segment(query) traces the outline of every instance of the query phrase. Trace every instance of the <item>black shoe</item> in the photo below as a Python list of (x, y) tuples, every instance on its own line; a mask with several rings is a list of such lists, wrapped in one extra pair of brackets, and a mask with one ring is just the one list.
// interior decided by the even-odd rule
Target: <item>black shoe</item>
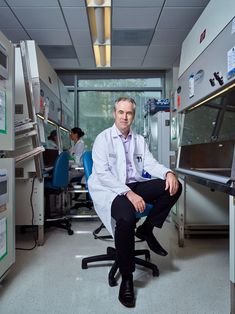
[(119, 300), (124, 306), (129, 307), (135, 307), (135, 301), (134, 294), (133, 281), (132, 274), (130, 277), (126, 278), (122, 278), (122, 281), (120, 286), (119, 295)]
[(150, 249), (157, 254), (162, 256), (166, 256), (168, 253), (160, 244), (154, 236), (152, 232), (152, 231), (147, 232), (141, 227), (143, 226), (139, 226), (136, 231), (136, 237), (137, 237), (142, 240), (145, 240), (147, 243)]

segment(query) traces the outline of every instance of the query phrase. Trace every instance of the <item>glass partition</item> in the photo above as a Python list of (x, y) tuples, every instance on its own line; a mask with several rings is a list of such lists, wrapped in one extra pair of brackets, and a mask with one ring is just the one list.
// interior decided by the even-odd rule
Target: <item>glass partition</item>
[(65, 151), (69, 150), (69, 149), (71, 146), (70, 134), (69, 131), (68, 131), (64, 129), (60, 128), (61, 141), (62, 145), (62, 149), (63, 151), (67, 150)]
[(135, 120), (133, 124), (133, 129), (138, 133), (143, 135), (144, 131), (144, 106), (149, 98), (161, 98), (161, 92), (156, 91), (150, 92), (135, 92), (131, 91), (119, 92), (112, 92), (90, 91), (88, 92), (79, 92), (79, 127), (85, 132), (84, 141), (86, 145), (87, 149), (91, 149), (94, 141), (97, 135), (106, 128), (111, 127), (114, 122), (113, 114), (114, 102), (118, 97), (125, 96), (134, 98), (137, 104), (136, 109), (136, 113)]
[(221, 125), (218, 136), (219, 141), (220, 140), (234, 140), (235, 138), (235, 89), (232, 89), (226, 96), (224, 100), (224, 109), (222, 113), (223, 117)]
[(207, 106), (201, 106), (185, 114), (183, 130), (182, 139), (181, 145), (187, 145), (203, 143), (207, 143), (211, 142), (211, 137), (216, 123), (216, 119), (218, 114), (218, 108), (211, 108)]
[(181, 142), (181, 146), (187, 145), (208, 143), (212, 142), (219, 141), (235, 140), (235, 88), (232, 88), (227, 91), (223, 93), (220, 93), (216, 98), (210, 99), (202, 105), (190, 110), (186, 111), (185, 115)]
[(56, 132), (57, 130), (57, 126), (50, 123), (44, 123), (44, 128), (45, 142), (43, 144), (44, 147), (47, 148), (51, 149), (52, 147), (51, 148), (51, 143), (50, 139), (47, 138), (50, 136), (51, 132), (55, 130)]

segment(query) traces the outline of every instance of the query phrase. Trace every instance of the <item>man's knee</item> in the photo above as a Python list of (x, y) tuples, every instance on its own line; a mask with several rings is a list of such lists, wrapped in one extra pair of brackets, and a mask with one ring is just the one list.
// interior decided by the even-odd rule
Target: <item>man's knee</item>
[[(181, 185), (180, 181), (178, 181), (178, 189), (176, 193), (173, 195), (179, 197), (181, 195), (182, 191), (182, 183)], [(167, 192), (169, 192), (169, 188), (168, 190), (164, 190)]]
[(135, 219), (136, 219), (134, 206), (133, 205), (125, 196), (119, 196), (114, 199), (114, 200), (111, 207), (111, 214), (114, 219), (118, 222), (118, 221), (122, 221), (126, 223), (131, 225), (135, 224)]

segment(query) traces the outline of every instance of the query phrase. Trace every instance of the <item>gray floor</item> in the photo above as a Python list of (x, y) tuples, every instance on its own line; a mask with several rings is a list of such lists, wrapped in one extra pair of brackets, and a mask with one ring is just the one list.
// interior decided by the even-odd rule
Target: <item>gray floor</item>
[[(74, 236), (69, 236), (63, 230), (53, 229), (47, 231), (45, 245), (37, 248), (32, 251), (16, 251), (16, 262), (11, 270), (0, 286), (0, 314), (32, 314), (36, 313), (63, 314), (86, 314), (91, 313), (104, 314), (108, 313), (171, 314), (179, 313), (202, 314), (218, 314), (229, 313), (229, 297), (228, 238), (195, 238), (185, 239), (185, 248), (179, 248), (177, 244), (177, 233), (173, 223), (166, 223), (161, 231), (156, 230), (159, 240), (169, 252), (168, 257), (162, 257), (152, 254), (152, 261), (158, 264), (160, 271), (160, 277), (152, 277), (151, 272), (139, 267), (134, 274), (134, 279), (136, 298), (136, 307), (132, 309), (124, 308), (117, 299), (119, 287), (109, 287), (107, 280), (109, 266), (90, 267), (86, 270), (81, 269), (81, 258), (85, 256), (104, 253), (107, 245), (112, 243), (93, 239), (91, 232), (99, 225), (98, 221), (80, 221), (73, 222)], [(27, 233), (26, 235), (17, 235), (17, 246), (31, 246), (31, 235)], [(147, 245), (144, 243), (137, 243), (138, 247), (142, 248)]]

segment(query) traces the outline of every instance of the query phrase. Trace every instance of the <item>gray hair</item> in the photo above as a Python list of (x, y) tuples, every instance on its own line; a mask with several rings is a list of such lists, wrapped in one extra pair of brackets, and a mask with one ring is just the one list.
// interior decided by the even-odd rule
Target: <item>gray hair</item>
[(116, 107), (119, 102), (122, 101), (126, 101), (132, 104), (133, 105), (133, 109), (135, 113), (136, 105), (136, 103), (134, 99), (130, 97), (119, 97), (119, 98), (115, 100), (114, 109), (115, 110), (118, 108)]

